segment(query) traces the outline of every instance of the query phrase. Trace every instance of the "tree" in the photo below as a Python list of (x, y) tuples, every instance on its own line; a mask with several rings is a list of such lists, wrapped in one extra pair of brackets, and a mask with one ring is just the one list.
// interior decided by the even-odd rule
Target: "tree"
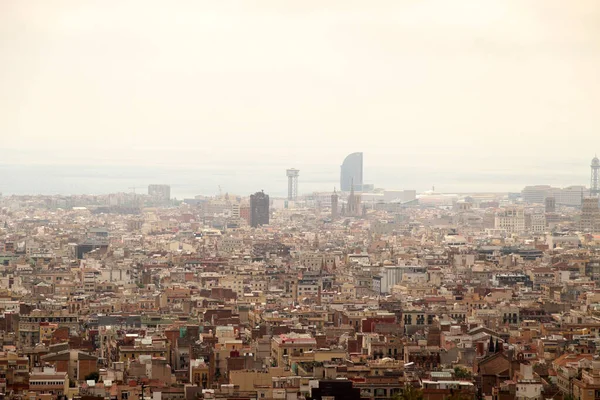
[(93, 380), (96, 382), (98, 382), (100, 377), (98, 372), (94, 371), (95, 372), (92, 372), (86, 376), (85, 375), (85, 380)]
[(489, 353), (494, 353), (495, 351), (494, 343), (493, 338), (494, 337), (490, 336), (489, 347), (488, 346)]
[(401, 392), (397, 394), (394, 398), (394, 400), (423, 400), (423, 394), (421, 390), (414, 387), (415, 386), (409, 385), (405, 385)]
[(454, 374), (457, 379), (470, 379), (473, 377), (472, 376), (471, 372), (466, 369), (459, 366), (456, 366), (454, 369)]

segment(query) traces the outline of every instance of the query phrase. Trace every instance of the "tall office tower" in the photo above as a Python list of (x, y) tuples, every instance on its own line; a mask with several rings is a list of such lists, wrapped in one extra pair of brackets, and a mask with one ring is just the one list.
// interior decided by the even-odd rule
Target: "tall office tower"
[(591, 197), (598, 197), (600, 194), (600, 182), (599, 177), (600, 165), (600, 161), (596, 155), (592, 160), (591, 165), (591, 178), (590, 193)]
[(357, 152), (349, 155), (345, 158), (343, 163), (341, 166), (340, 185), (342, 192), (349, 192), (354, 184), (354, 190), (363, 191), (363, 152)]
[(545, 202), (545, 212), (548, 213), (554, 213), (556, 210), (556, 201), (555, 197), (551, 196), (553, 197), (546, 197)]
[(264, 193), (263, 191), (250, 195), (250, 224), (252, 227), (256, 227), (269, 224), (269, 196)]
[(582, 201), (582, 207), (580, 223), (580, 229), (583, 231), (594, 232), (598, 232), (600, 229), (600, 214), (599, 199), (596, 197), (591, 197), (589, 198), (584, 198)]
[(331, 219), (333, 220), (337, 219), (338, 215), (338, 200), (339, 198), (335, 189), (334, 187), (334, 191), (331, 197)]
[(291, 169), (286, 170), (286, 174), (288, 179), (288, 200), (293, 200), (293, 201), (297, 200), (299, 170), (293, 168)]
[(165, 204), (169, 203), (170, 199), (170, 186), (162, 184), (152, 184), (148, 186), (148, 194), (152, 202), (158, 204)]

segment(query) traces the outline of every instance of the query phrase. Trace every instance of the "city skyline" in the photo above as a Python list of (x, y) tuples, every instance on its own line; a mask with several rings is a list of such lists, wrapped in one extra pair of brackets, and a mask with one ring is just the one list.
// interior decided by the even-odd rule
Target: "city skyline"
[[(285, 197), (287, 193), (287, 179), (278, 165), (272, 165), (257, 173), (254, 165), (249, 167), (233, 165), (221, 171), (196, 166), (176, 168), (168, 166), (141, 167), (129, 166), (8, 166), (0, 164), (3, 179), (0, 183), (0, 192), (6, 195), (43, 194), (103, 194), (115, 192), (130, 192), (132, 187), (142, 188), (159, 180), (170, 185), (175, 198), (188, 198), (198, 195), (214, 195), (220, 191), (240, 194), (252, 192), (261, 186), (274, 197)], [(418, 167), (422, 169), (421, 175), (415, 175), (410, 166), (396, 169), (372, 167), (370, 160), (364, 167), (369, 180), (377, 187), (390, 190), (405, 189), (414, 189), (420, 192), (430, 191), (434, 186), (436, 192), (446, 193), (493, 192), (520, 192), (524, 186), (547, 185), (558, 187), (581, 186), (589, 187), (589, 157), (578, 165), (580, 173), (565, 173), (564, 165), (574, 169), (576, 162), (562, 164), (554, 162), (548, 165), (538, 165), (538, 170), (527, 173), (519, 170), (473, 171), (453, 177), (453, 169), (441, 171), (427, 168), (422, 164)], [(334, 186), (339, 190), (340, 164), (333, 161), (327, 164), (315, 164), (302, 166), (303, 173), (299, 180), (299, 195), (331, 191)], [(281, 168), (287, 164), (282, 163)]]

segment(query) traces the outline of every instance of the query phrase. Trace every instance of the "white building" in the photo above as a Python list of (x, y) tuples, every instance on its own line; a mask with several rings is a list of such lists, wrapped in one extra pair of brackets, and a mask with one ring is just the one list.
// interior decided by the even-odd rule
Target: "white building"
[(381, 280), (379, 286), (382, 293), (391, 293), (394, 286), (399, 284), (404, 281), (421, 282), (427, 282), (427, 271), (426, 267), (420, 266), (383, 266), (381, 273)]
[(553, 188), (548, 195), (551, 195), (555, 197), (555, 202), (557, 205), (572, 206), (580, 206), (581, 204), (583, 195), (588, 193), (588, 189), (584, 186), (570, 186), (561, 189), (557, 189)]
[(540, 400), (543, 399), (542, 391), (543, 387), (542, 382), (538, 379), (534, 377), (532, 370), (532, 365), (528, 364), (520, 364), (520, 372), (521, 378), (517, 382), (516, 399)]
[(521, 233), (525, 231), (525, 214), (522, 207), (511, 206), (497, 212), (495, 218), (495, 229), (501, 229), (510, 234), (515, 233)]
[(546, 229), (546, 219), (544, 214), (532, 214), (531, 217), (531, 232), (536, 233), (544, 233)]
[(538, 185), (534, 186), (528, 186), (523, 189), (521, 193), (524, 202), (531, 204), (544, 204), (546, 197), (554, 197), (557, 205), (572, 206), (580, 206), (583, 194), (588, 193), (588, 189), (584, 186), (570, 186), (563, 188), (558, 188), (547, 185)]

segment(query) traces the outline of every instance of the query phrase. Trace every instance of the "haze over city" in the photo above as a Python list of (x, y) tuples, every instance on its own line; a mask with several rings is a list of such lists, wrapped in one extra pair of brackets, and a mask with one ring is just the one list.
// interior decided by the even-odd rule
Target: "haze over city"
[(285, 167), (301, 168), (300, 193), (331, 189), (337, 184), (341, 159), (353, 150), (365, 152), (365, 180), (379, 187), (455, 192), (478, 191), (519, 191), (524, 185), (542, 183), (559, 186), (589, 184), (588, 163), (597, 150), (595, 141), (600, 123), (600, 23), (600, 4), (596, 1), (519, 1), (478, 1), (358, 1), (298, 2), (176, 2), (167, 6), (159, 1), (5, 1), (0, 4), (0, 124), (2, 135), (2, 193), (108, 193), (159, 181), (171, 183), (174, 197), (216, 193), (218, 184), (230, 192), (249, 192), (261, 187), (275, 194), (285, 194)]
[(600, 0), (0, 0), (0, 400), (600, 400)]

